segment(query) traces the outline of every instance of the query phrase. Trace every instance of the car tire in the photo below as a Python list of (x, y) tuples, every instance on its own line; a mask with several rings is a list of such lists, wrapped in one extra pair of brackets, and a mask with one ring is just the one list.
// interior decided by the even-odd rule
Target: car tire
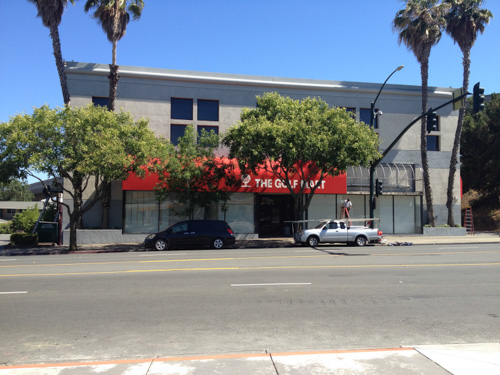
[(217, 238), (212, 241), (212, 248), (217, 249), (219, 249), (223, 248), (224, 244), (224, 242), (222, 238)]
[(169, 248), (168, 242), (166, 240), (162, 239), (158, 239), (157, 241), (156, 239), (154, 246), (155, 250), (159, 251), (168, 250)]
[(367, 240), (366, 237), (362, 236), (358, 236), (357, 238), (356, 236), (355, 242), (356, 246), (365, 246), (367, 244)]
[(317, 247), (319, 243), (319, 238), (316, 236), (310, 236), (307, 240), (307, 244), (311, 247)]

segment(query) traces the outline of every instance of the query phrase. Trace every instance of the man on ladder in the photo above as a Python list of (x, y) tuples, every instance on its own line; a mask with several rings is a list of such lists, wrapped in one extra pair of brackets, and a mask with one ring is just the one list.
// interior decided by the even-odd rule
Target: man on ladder
[(341, 212), (341, 218), (343, 219), (347, 218), (350, 219), (350, 215), (349, 214), (350, 210), (352, 207), (352, 203), (348, 197), (343, 203), (342, 205)]

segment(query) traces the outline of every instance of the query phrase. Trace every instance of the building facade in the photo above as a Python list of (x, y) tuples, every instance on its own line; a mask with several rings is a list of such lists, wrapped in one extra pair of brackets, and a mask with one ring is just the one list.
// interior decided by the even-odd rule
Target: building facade
[[(199, 131), (203, 129), (221, 134), (239, 121), (242, 109), (256, 107), (256, 96), (268, 92), (275, 92), (296, 99), (319, 97), (331, 106), (343, 107), (355, 114), (357, 120), (370, 124), (370, 106), (382, 84), (373, 83), (296, 79), (196, 72), (162, 69), (121, 66), (116, 107), (129, 112), (136, 118), (148, 118), (151, 129), (159, 136), (169, 139), (175, 144), (187, 125), (193, 125)], [(420, 122), (418, 122), (401, 139), (376, 168), (376, 177), (384, 184), (384, 194), (376, 199), (375, 216), (380, 218), (379, 227), (386, 233), (421, 233), (426, 217), (420, 154)], [(226, 219), (240, 237), (290, 236), (290, 225), (284, 222), (290, 220), (293, 206), (290, 195), (274, 180), (260, 176), (250, 176), (242, 183), (247, 189), (241, 189), (232, 195), (228, 210), (224, 212), (218, 206), (199, 211), (195, 216)], [(127, 234), (145, 234), (159, 231), (181, 219), (176, 213), (174, 201), (157, 202), (151, 180), (119, 182), (113, 184), (110, 226)], [(369, 174), (366, 168), (350, 167), (344, 176), (331, 181), (316, 192), (305, 218), (312, 219), (339, 217), (341, 203), (348, 197), (352, 202), (351, 217), (364, 218), (369, 217)], [(380, 138), (380, 151), (384, 151), (409, 123), (421, 114), (421, 90), (419, 86), (393, 85), (387, 84), (376, 103), (377, 116), (374, 126)], [(428, 154), (435, 213), (438, 225), (447, 222), (446, 193), (449, 165), (458, 114), (450, 105), (438, 111), (438, 130), (428, 135)], [(72, 105), (106, 104), (109, 87), (108, 79), (109, 65), (71, 62), (67, 64), (66, 71)], [(429, 87), (428, 107), (436, 107), (452, 98), (453, 88), (437, 88)], [(100, 205), (96, 205), (84, 219), (86, 227), (97, 227), (100, 223)], [(456, 179), (454, 213), (456, 222), (460, 222), (460, 200), (459, 179)]]

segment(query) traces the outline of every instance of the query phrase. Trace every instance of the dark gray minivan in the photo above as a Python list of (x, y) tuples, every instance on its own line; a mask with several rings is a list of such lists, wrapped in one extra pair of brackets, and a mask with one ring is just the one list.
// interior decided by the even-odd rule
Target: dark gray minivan
[(168, 250), (173, 248), (194, 247), (211, 247), (215, 249), (220, 249), (225, 246), (232, 246), (235, 242), (235, 238), (234, 233), (228, 223), (222, 220), (189, 220), (176, 223), (165, 230), (158, 233), (149, 235), (145, 240), (144, 244), (146, 248), (151, 248), (157, 250)]

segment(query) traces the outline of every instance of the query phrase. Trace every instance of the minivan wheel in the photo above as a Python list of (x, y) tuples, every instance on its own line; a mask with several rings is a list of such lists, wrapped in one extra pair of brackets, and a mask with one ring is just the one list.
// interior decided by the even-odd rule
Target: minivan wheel
[(307, 244), (311, 247), (315, 247), (319, 244), (319, 240), (318, 237), (314, 236), (310, 236), (307, 240)]
[(357, 236), (355, 240), (355, 244), (358, 246), (365, 246), (367, 242), (367, 239), (363, 236)]
[(224, 245), (224, 241), (220, 238), (216, 238), (212, 243), (212, 247), (215, 249), (221, 249)]
[(159, 239), (155, 241), (155, 250), (159, 251), (168, 250), (168, 242), (163, 239)]

